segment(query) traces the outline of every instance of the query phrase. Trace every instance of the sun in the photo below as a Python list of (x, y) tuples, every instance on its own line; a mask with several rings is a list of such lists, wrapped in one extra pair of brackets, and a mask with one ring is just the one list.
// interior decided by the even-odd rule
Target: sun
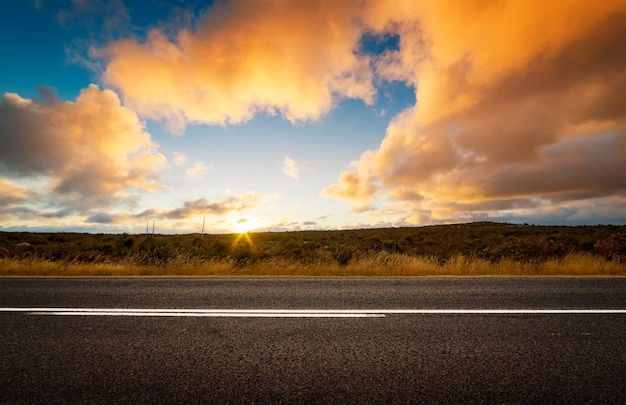
[(247, 233), (255, 229), (259, 226), (259, 222), (257, 219), (250, 217), (241, 217), (233, 220), (233, 229), (235, 233), (241, 233), (239, 234)]

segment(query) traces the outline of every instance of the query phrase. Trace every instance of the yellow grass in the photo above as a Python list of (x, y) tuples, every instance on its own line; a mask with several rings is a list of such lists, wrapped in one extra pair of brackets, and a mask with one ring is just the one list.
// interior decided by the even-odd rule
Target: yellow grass
[(559, 259), (552, 259), (542, 262), (520, 262), (509, 259), (503, 259), (496, 262), (460, 255), (441, 263), (434, 257), (417, 257), (385, 252), (381, 252), (352, 260), (345, 266), (327, 262), (305, 264), (284, 259), (268, 259), (242, 265), (228, 259), (218, 260), (202, 260), (181, 258), (160, 266), (138, 264), (131, 261), (119, 263), (110, 262), (102, 263), (77, 263), (55, 262), (38, 259), (0, 259), (0, 277), (71, 277), (182, 276), (433, 276), (439, 275), (462, 276), (499, 275), (536, 276), (554, 276), (559, 275), (582, 276), (626, 276), (626, 263), (611, 261), (590, 254), (574, 253)]

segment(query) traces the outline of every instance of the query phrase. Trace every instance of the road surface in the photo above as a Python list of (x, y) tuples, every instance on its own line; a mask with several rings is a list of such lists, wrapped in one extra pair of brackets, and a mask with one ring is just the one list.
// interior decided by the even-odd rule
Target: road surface
[(626, 278), (443, 278), (395, 278), (321, 279), (299, 278), (122, 279), (0, 279), (0, 403), (321, 403), (626, 403)]

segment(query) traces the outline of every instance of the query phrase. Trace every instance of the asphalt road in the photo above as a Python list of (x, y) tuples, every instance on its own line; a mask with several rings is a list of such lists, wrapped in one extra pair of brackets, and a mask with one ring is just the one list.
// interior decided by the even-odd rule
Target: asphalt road
[[(626, 314), (387, 314), (378, 317), (352, 318), (73, 316), (59, 316), (0, 310), (0, 404), (27, 403), (359, 403), (626, 403)], [(444, 278), (336, 279), (215, 278), (201, 279), (0, 279), (0, 308), (253, 309), (626, 309), (626, 278)]]

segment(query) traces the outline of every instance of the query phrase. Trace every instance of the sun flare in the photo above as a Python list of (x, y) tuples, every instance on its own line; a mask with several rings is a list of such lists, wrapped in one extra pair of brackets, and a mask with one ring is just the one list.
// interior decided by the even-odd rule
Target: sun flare
[(233, 220), (233, 229), (235, 233), (241, 233), (239, 234), (247, 233), (255, 229), (259, 226), (259, 222), (257, 219), (250, 217), (241, 217)]

